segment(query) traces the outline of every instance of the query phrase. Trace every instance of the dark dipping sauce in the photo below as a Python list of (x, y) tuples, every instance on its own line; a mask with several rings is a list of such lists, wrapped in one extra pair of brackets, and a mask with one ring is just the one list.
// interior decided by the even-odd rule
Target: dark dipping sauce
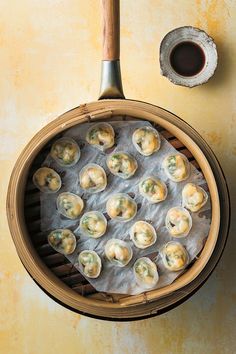
[(193, 76), (199, 73), (203, 68), (205, 64), (205, 55), (201, 47), (197, 44), (193, 42), (189, 41), (185, 41), (176, 45), (173, 49), (170, 55), (170, 62), (172, 67), (177, 74), (188, 77)]

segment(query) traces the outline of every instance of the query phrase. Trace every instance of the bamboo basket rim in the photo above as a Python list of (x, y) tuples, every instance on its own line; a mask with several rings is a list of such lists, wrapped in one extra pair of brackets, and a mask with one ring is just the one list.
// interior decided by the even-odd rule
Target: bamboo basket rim
[[(181, 289), (195, 279), (205, 267), (214, 250), (218, 235), (220, 223), (220, 208), (218, 191), (214, 175), (207, 159), (204, 154), (195, 142), (184, 132), (171, 121), (178, 117), (162, 108), (147, 103), (131, 100), (102, 100), (97, 102), (92, 102), (75, 108), (61, 115), (43, 128), (34, 136), (21, 153), (16, 163), (11, 176), (8, 190), (7, 201), (7, 213), (9, 226), (18, 254), (27, 270), (40, 286), (60, 301), (76, 309), (89, 312), (101, 313), (104, 317), (103, 309), (107, 307), (115, 317), (116, 309), (122, 310), (132, 305), (134, 306), (149, 301), (154, 301), (159, 298), (167, 296), (171, 293)], [(43, 146), (54, 136), (76, 124), (80, 124), (84, 122), (110, 118), (113, 115), (125, 115), (156, 122), (177, 137), (191, 152), (199, 164), (203, 172), (207, 182), (211, 197), (212, 203), (212, 221), (208, 238), (199, 258), (188, 270), (171, 284), (162, 288), (154, 290), (138, 295), (131, 295), (121, 299), (116, 303), (112, 303), (99, 300), (86, 298), (78, 294), (57, 278), (43, 262), (34, 248), (29, 237), (24, 220), (22, 190), (25, 186), (28, 169), (36, 156)]]

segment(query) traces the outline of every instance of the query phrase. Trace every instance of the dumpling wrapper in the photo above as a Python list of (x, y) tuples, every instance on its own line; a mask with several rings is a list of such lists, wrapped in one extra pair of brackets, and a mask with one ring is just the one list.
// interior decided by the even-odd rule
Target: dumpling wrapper
[(163, 201), (166, 199), (168, 192), (167, 187), (165, 183), (159, 179), (151, 176), (142, 179), (139, 184), (139, 191), (141, 195), (151, 203), (158, 203)]
[(91, 145), (102, 151), (104, 151), (110, 148), (114, 145), (115, 141), (114, 139), (115, 135), (113, 128), (110, 124), (102, 122), (92, 125), (88, 130), (86, 136), (86, 141)]
[(107, 179), (106, 174), (103, 168), (100, 166), (96, 164), (91, 163), (86, 165), (85, 165), (80, 172), (79, 175), (80, 184), (81, 188), (89, 192), (90, 193), (98, 193), (102, 191), (106, 188), (107, 184)]
[(51, 232), (48, 236), (48, 242), (52, 248), (53, 248), (58, 252), (62, 254), (67, 255), (71, 254), (75, 251), (76, 245), (76, 238), (74, 234), (68, 229), (56, 229)]
[(113, 264), (117, 266), (122, 267), (126, 266), (130, 261), (132, 259), (133, 253), (132, 249), (128, 243), (119, 239), (111, 239), (106, 243), (105, 248), (105, 254), (107, 259)]
[(156, 232), (153, 226), (150, 224), (144, 221), (138, 221), (131, 227), (130, 234), (130, 238), (133, 242), (137, 248), (144, 249), (151, 246), (152, 245), (156, 242), (157, 237)]
[(185, 208), (181, 207), (175, 207), (168, 210), (165, 220), (165, 224), (171, 236), (178, 238), (182, 237), (186, 237), (189, 233), (191, 229), (192, 225), (192, 219), (190, 213)]
[(188, 159), (183, 155), (179, 154), (172, 154), (167, 156), (166, 156), (162, 163), (165, 172), (169, 178), (170, 179), (175, 182), (180, 182), (185, 180), (189, 177), (190, 171), (190, 167)]
[(208, 195), (204, 189), (197, 185), (192, 183), (187, 183), (184, 187), (182, 191), (182, 205), (188, 209), (193, 212), (196, 212), (200, 210), (206, 203), (208, 199)]
[(137, 205), (135, 201), (128, 195), (124, 193), (119, 193), (112, 195), (108, 200), (106, 204), (106, 210), (109, 216), (113, 219), (125, 222), (130, 220), (135, 217), (135, 216), (137, 212)]
[(47, 193), (56, 193), (61, 187), (61, 183), (62, 185), (61, 179), (58, 173), (52, 169), (47, 167), (41, 167), (34, 173), (33, 178), (33, 182), (36, 187), (42, 192)]
[(137, 160), (129, 154), (125, 152), (119, 151), (121, 152), (115, 152), (109, 155), (106, 162), (109, 169), (112, 174), (120, 177), (123, 179), (127, 179), (133, 176), (135, 173), (138, 167)]
[(170, 241), (162, 247), (161, 251), (161, 255), (163, 263), (166, 269), (170, 270), (171, 271), (177, 271), (181, 270), (185, 268), (189, 262), (189, 256), (187, 251), (184, 246), (178, 242), (172, 241)]
[(82, 198), (75, 194), (68, 192), (63, 192), (58, 195), (57, 200), (57, 208), (59, 212), (60, 213), (64, 216), (68, 218), (73, 220), (78, 218), (82, 212), (84, 207), (84, 203), (82, 199)]
[(86, 213), (81, 217), (80, 222), (80, 228), (85, 235), (92, 238), (98, 238), (104, 235), (106, 231), (107, 227), (107, 221), (103, 214), (97, 211), (91, 211)]
[(51, 156), (60, 166), (65, 167), (71, 167), (73, 166), (79, 161), (81, 153), (80, 154), (80, 149), (78, 145), (72, 138), (68, 137), (63, 137), (54, 142), (51, 148), (50, 154)]
[(144, 156), (149, 156), (160, 149), (161, 141), (158, 133), (154, 128), (150, 127), (142, 127), (135, 130), (132, 136), (132, 140), (133, 144), (138, 152)]
[(78, 255), (79, 268), (83, 274), (89, 278), (97, 278), (100, 274), (102, 268), (102, 264), (101, 259), (98, 254), (94, 251), (90, 250), (84, 250)]
[(144, 289), (151, 289), (155, 287), (158, 282), (159, 278), (158, 272), (157, 269), (156, 264), (146, 257), (142, 257), (142, 258), (137, 259), (133, 267), (133, 270), (136, 281), (139, 286)]

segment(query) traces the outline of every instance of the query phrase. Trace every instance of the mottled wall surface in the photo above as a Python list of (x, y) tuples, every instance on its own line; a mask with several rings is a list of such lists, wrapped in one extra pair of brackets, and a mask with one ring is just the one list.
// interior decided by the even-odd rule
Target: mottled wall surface
[[(98, 0), (1, 0), (0, 5), (0, 65), (1, 69), (0, 90), (0, 126), (1, 194), (0, 215), (1, 224), (0, 241), (0, 354), (7, 354), (76, 354), (124, 354), (128, 353), (147, 354), (163, 353), (174, 354), (220, 354), (236, 352), (236, 328), (235, 239), (235, 211), (236, 113), (235, 82), (236, 74), (236, 0), (221, 0), (121, 0), (121, 54), (123, 82), (126, 97), (151, 102), (174, 112), (192, 125), (206, 139), (221, 162), (229, 184), (233, 207), (231, 234), (222, 259), (215, 272), (203, 287), (188, 301), (169, 313), (152, 319), (134, 323), (114, 323), (99, 321), (74, 314), (55, 303), (38, 288), (25, 271), (18, 258), (8, 229), (5, 211), (5, 197), (10, 174), (19, 153), (32, 136), (47, 123), (60, 114), (82, 103), (97, 100), (100, 74), (101, 40), (100, 4)], [(159, 75), (158, 48), (161, 40), (168, 31), (183, 25), (199, 26), (215, 38), (219, 53), (219, 66), (214, 78), (207, 84), (201, 87), (190, 89), (175, 86)]]

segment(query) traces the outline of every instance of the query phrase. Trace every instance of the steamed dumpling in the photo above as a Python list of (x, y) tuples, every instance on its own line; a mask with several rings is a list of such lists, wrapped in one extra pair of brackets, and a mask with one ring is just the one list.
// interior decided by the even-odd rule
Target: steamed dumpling
[(167, 195), (167, 188), (164, 182), (157, 178), (153, 177), (145, 177), (139, 184), (139, 190), (140, 194), (150, 202), (153, 203), (158, 203), (166, 199)]
[(106, 174), (103, 168), (96, 164), (87, 164), (87, 165), (83, 167), (79, 175), (80, 183), (81, 188), (91, 193), (97, 193), (103, 191), (106, 187), (107, 183), (107, 179)]
[(60, 165), (66, 167), (70, 167), (76, 164), (78, 161), (80, 157), (80, 149), (77, 143), (72, 139), (68, 137), (64, 137), (62, 138), (57, 140), (52, 146), (50, 153), (51, 157)]
[(187, 179), (189, 177), (190, 169), (189, 163), (187, 159), (184, 155), (176, 154), (171, 154), (166, 157), (163, 162), (163, 167), (165, 171), (165, 172), (170, 179), (175, 182), (180, 182)]
[(82, 217), (80, 221), (80, 227), (83, 233), (88, 236), (94, 238), (98, 238), (104, 235), (106, 231), (107, 225), (107, 221), (103, 214), (99, 212), (95, 211), (92, 211), (85, 213)]
[(181, 270), (185, 268), (189, 261), (189, 256), (185, 248), (178, 242), (171, 241), (164, 245), (164, 246), (161, 251), (162, 260), (165, 267), (166, 268), (171, 271), (177, 271)]
[(176, 237), (184, 237), (188, 235), (192, 226), (192, 220), (191, 216), (188, 211), (184, 208), (180, 207), (175, 207), (168, 210), (165, 221), (165, 223), (168, 230), (171, 236)]
[(84, 207), (84, 203), (82, 199), (78, 196), (72, 193), (66, 192), (59, 194), (57, 198), (57, 207), (59, 212), (66, 217), (70, 219), (74, 219), (78, 218), (82, 211)]
[(134, 175), (138, 167), (137, 162), (132, 156), (127, 153), (123, 152), (115, 152), (108, 156), (107, 161), (107, 165), (112, 174), (116, 175), (124, 179), (127, 179)]
[(106, 243), (105, 248), (105, 254), (108, 260), (115, 265), (122, 267), (126, 266), (130, 261), (132, 257), (133, 253), (131, 248), (129, 244), (126, 242), (119, 239), (111, 239)]
[(50, 168), (45, 167), (41, 167), (43, 168), (39, 168), (34, 174), (33, 177), (33, 182), (38, 189), (43, 192), (48, 193), (56, 193), (61, 187), (61, 179), (57, 172)]
[(156, 264), (146, 257), (142, 257), (137, 260), (134, 265), (133, 268), (134, 273), (137, 284), (144, 289), (152, 289), (157, 283), (159, 279), (159, 276), (157, 270)]
[(137, 210), (137, 205), (133, 199), (126, 194), (122, 193), (118, 193), (111, 196), (108, 200), (106, 205), (106, 209), (109, 216), (113, 219), (115, 219), (123, 221), (128, 221), (132, 219), (136, 214)]
[(114, 135), (115, 137), (114, 131), (111, 125), (107, 123), (99, 123), (92, 125), (92, 126), (88, 131), (86, 135), (86, 141), (90, 144), (103, 151), (107, 149), (112, 147), (114, 144)]
[(156, 237), (156, 232), (152, 225), (144, 221), (137, 221), (132, 227), (130, 233), (130, 239), (132, 240), (136, 247), (141, 248), (139, 249), (144, 249), (153, 245), (156, 241), (157, 235)]
[(97, 253), (95, 251), (89, 250), (83, 250), (79, 255), (78, 259), (79, 263), (79, 267), (81, 271), (82, 271), (84, 275), (90, 278), (97, 278), (100, 274), (102, 266), (101, 260)]
[(182, 205), (193, 212), (196, 212), (200, 210), (206, 203), (208, 199), (208, 195), (203, 188), (200, 187), (192, 183), (187, 183), (189, 184), (186, 184), (182, 191)]
[(66, 229), (59, 229), (52, 231), (48, 236), (48, 243), (58, 252), (65, 255), (69, 255), (69, 254), (73, 253), (76, 247), (76, 239), (74, 235), (70, 230)]
[(160, 140), (158, 132), (153, 128), (149, 127), (143, 127), (135, 130), (132, 137), (132, 140), (135, 147), (139, 153), (145, 156), (149, 156), (151, 155), (160, 148)]

